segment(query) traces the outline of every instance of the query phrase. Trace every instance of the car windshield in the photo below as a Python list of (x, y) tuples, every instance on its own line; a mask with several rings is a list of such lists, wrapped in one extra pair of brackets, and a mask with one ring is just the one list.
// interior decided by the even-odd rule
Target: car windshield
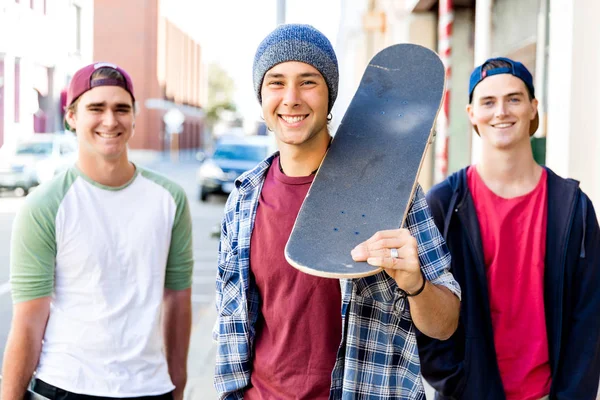
[(33, 142), (29, 143), (24, 143), (17, 146), (16, 151), (16, 155), (49, 155), (52, 153), (52, 149), (53, 145), (52, 142)]
[(267, 147), (263, 146), (237, 145), (219, 145), (216, 149), (212, 159), (221, 160), (225, 159), (229, 160), (252, 161), (261, 161), (267, 156)]

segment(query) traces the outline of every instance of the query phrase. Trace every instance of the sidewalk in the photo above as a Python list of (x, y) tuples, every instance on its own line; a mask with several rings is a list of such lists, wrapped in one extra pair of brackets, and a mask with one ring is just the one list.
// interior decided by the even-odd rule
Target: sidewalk
[(207, 313), (202, 316), (192, 333), (188, 362), (188, 382), (185, 393), (185, 400), (197, 400), (216, 399), (217, 395), (213, 385), (214, 366), (216, 353), (216, 348), (212, 338), (212, 328), (217, 316), (216, 309), (213, 303), (207, 310)]

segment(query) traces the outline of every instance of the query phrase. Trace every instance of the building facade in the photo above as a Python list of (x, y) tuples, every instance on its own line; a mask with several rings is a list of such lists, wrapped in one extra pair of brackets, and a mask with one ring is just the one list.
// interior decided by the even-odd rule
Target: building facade
[[(94, 60), (111, 62), (121, 66), (130, 73), (135, 87), (138, 112), (136, 119), (136, 132), (130, 143), (131, 148), (158, 151), (169, 149), (175, 139), (181, 149), (199, 148), (203, 145), (204, 115), (202, 108), (205, 98), (206, 78), (202, 62), (200, 45), (170, 21), (160, 14), (160, 0), (105, 0), (94, 2)], [(168, 132), (163, 121), (164, 114), (171, 108), (176, 108), (186, 116), (181, 133)]]
[[(472, 131), (465, 113), (467, 83), (470, 70), (490, 57), (505, 56), (521, 61), (529, 68), (534, 77), (537, 97), (540, 103), (540, 126), (533, 139), (534, 151), (537, 159), (563, 176), (580, 180), (582, 188), (596, 205), (600, 205), (600, 126), (595, 117), (600, 109), (595, 93), (600, 87), (600, 81), (596, 72), (600, 66), (600, 50), (591, 44), (600, 39), (600, 26), (593, 20), (600, 10), (600, 3), (593, 0), (463, 0), (455, 10), (455, 26), (457, 30), (452, 38), (454, 53), (452, 57), (452, 67), (460, 66), (461, 72), (453, 71), (452, 89), (461, 92), (460, 98), (453, 98), (449, 149), (450, 171), (456, 170), (467, 164), (478, 160), (480, 151), (479, 137)], [(438, 15), (438, 2), (429, 0), (409, 0), (407, 6), (408, 12)]]
[[(398, 43), (415, 43), (434, 49), (436, 45), (436, 17), (428, 14), (413, 14), (407, 11), (404, 0), (345, 0), (342, 4), (339, 34), (335, 45), (340, 67), (340, 81), (337, 101), (332, 111), (333, 117), (332, 123), (334, 128), (338, 126), (358, 86), (369, 61), (376, 53), (388, 46)], [(433, 183), (434, 150), (433, 146), (429, 146), (418, 181), (426, 191)]]
[(534, 75), (537, 97), (540, 103), (540, 126), (533, 141), (535, 158), (563, 176), (580, 180), (582, 188), (600, 208), (600, 124), (595, 117), (600, 110), (595, 94), (600, 87), (600, 79), (597, 73), (600, 66), (600, 50), (592, 44), (600, 39), (600, 25), (593, 20), (600, 10), (600, 2), (592, 0), (349, 0), (342, 3), (342, 21), (337, 45), (342, 65), (338, 115), (342, 115), (352, 96), (369, 59), (380, 49), (391, 44), (405, 42), (422, 44), (444, 55), (450, 47), (447, 63), (451, 70), (446, 86), (448, 93), (447, 147), (434, 145), (429, 154), (420, 177), (421, 184), (427, 188), (448, 174), (478, 160), (480, 152), (480, 140), (473, 130), (465, 111), (468, 100), (468, 80), (473, 67), (494, 56), (507, 56), (523, 62)]
[(17, 142), (22, 137), (37, 132), (52, 132), (62, 130), (64, 91), (73, 73), (81, 66), (92, 61), (92, 0), (5, 0), (0, 3), (0, 146)]

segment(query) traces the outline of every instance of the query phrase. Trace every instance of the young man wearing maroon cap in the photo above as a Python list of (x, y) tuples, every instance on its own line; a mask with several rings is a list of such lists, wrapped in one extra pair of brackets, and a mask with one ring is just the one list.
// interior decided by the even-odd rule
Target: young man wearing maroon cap
[(596, 398), (600, 374), (600, 232), (592, 202), (581, 190), (577, 181), (560, 178), (548, 168), (538, 165), (533, 158), (530, 137), (538, 127), (538, 115), (532, 76), (522, 64), (506, 58), (495, 58), (487, 61), (473, 71), (470, 82), (468, 116), (482, 140), (481, 161), (458, 172), (430, 190), (427, 197), (436, 224), (446, 240), (452, 256), (452, 272), (464, 291), (459, 327), (450, 340), (443, 342), (421, 335), (418, 340), (423, 375), (438, 392), (437, 399), (533, 400), (544, 399), (565, 399), (592, 400)]
[(15, 217), (11, 245), (11, 287), (14, 306), (12, 324), (4, 358), (1, 396), (3, 400), (21, 400), (33, 375), (32, 390), (50, 399), (113, 398), (182, 399), (186, 380), (186, 363), (191, 325), (191, 282), (193, 263), (190, 213), (186, 196), (180, 187), (161, 176), (138, 167), (128, 160), (127, 143), (134, 133), (135, 117), (135, 98), (131, 78), (124, 70), (112, 64), (96, 63), (76, 71), (68, 89), (66, 123), (78, 135), (79, 157), (76, 165), (32, 193)]

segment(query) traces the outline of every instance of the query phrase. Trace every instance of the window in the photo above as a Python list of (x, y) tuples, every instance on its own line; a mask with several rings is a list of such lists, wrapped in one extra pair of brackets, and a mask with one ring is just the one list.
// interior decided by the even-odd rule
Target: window
[(53, 143), (51, 142), (25, 142), (27, 143), (22, 143), (17, 146), (16, 153), (18, 155), (52, 155)]
[(4, 78), (4, 59), (2, 54), (0, 54), (0, 149), (4, 142)]
[(74, 9), (75, 19), (75, 50), (77, 54), (80, 54), (81, 50), (81, 7), (77, 5), (73, 5)]
[(30, 0), (30, 8), (35, 11), (44, 15), (46, 15), (46, 0)]
[(82, 7), (77, 4), (71, 4), (69, 11), (69, 24), (70, 36), (72, 41), (70, 50), (73, 54), (78, 55), (81, 53), (82, 43)]
[(20, 58), (15, 58), (14, 69), (14, 121), (18, 123), (20, 120), (20, 74), (21, 70), (20, 65)]

